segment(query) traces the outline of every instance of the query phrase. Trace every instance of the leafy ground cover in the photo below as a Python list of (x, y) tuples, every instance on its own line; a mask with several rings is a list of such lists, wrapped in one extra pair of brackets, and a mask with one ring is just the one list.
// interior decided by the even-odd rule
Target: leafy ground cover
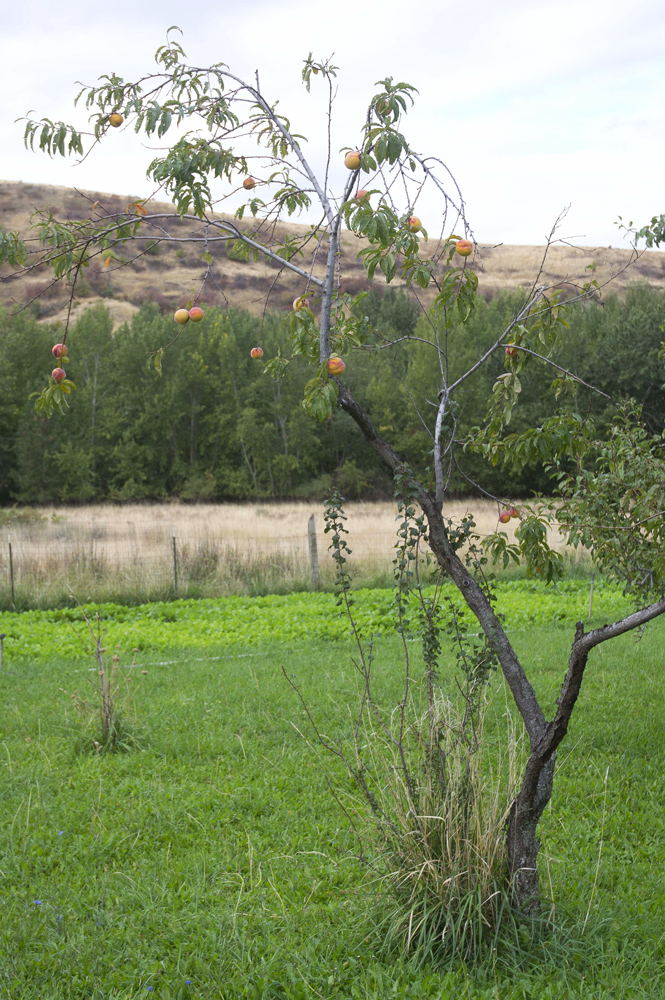
[[(334, 594), (306, 592), (248, 598), (236, 596), (212, 599), (172, 601), (132, 607), (109, 604), (55, 610), (0, 614), (0, 630), (6, 634), (6, 655), (43, 661), (55, 656), (84, 659), (87, 653), (80, 637), (85, 634), (84, 614), (94, 617), (98, 607), (104, 624), (106, 645), (119, 646), (126, 652), (167, 651), (182, 648), (206, 652), (211, 645), (256, 647), (269, 642), (290, 642), (314, 639), (343, 640), (352, 637), (348, 617), (337, 613)], [(499, 609), (514, 628), (588, 619), (589, 581), (571, 579), (554, 588), (529, 580), (502, 581), (499, 585)], [(385, 634), (394, 628), (393, 590), (359, 590), (354, 593), (354, 615), (363, 634)], [(595, 583), (592, 624), (600, 624), (630, 611), (632, 606), (617, 587), (602, 581)], [(452, 585), (443, 593), (455, 593)]]
[[(314, 642), (296, 630), (326, 617), (318, 597), (307, 596), (311, 617), (289, 600), (231, 602), (237, 613), (215, 644), (199, 634), (185, 604), (145, 610), (131, 625), (151, 636), (140, 664), (122, 671), (130, 683), (131, 717), (139, 741), (132, 753), (97, 756), (81, 752), (79, 721), (70, 695), (88, 691), (86, 663), (56, 654), (64, 618), (47, 619), (38, 645), (19, 661), (10, 654), (0, 675), (2, 796), (0, 819), (0, 995), (11, 1000), (128, 1000), (151, 996), (258, 1000), (262, 998), (426, 998), (432, 1000), (650, 999), (665, 994), (665, 793), (661, 777), (665, 763), (664, 627), (657, 622), (638, 643), (630, 636), (594, 651), (579, 705), (559, 763), (552, 807), (543, 823), (542, 877), (555, 902), (556, 933), (541, 944), (503, 945), (477, 969), (430, 967), (383, 952), (379, 923), (388, 904), (371, 870), (358, 862), (355, 836), (331, 796), (326, 778), (351, 793), (350, 780), (302, 738), (308, 720), (280, 671), (286, 664), (326, 733), (345, 737), (355, 684), (350, 644), (341, 632)], [(553, 707), (572, 636), (568, 628), (528, 624), (528, 614), (545, 614), (541, 590), (521, 589), (523, 621), (515, 640), (519, 653), (535, 668), (535, 685)], [(399, 689), (399, 646), (392, 635), (378, 640), (376, 666), (387, 699)], [(583, 616), (589, 593), (561, 588), (561, 599)], [(357, 609), (384, 608), (387, 597), (359, 595)], [(181, 648), (168, 662), (147, 652), (148, 644), (151, 650)], [(498, 677), (492, 683), (500, 711), (505, 699)], [(454, 667), (448, 663), (442, 683), (454, 689)], [(211, 602), (210, 618), (222, 617), (222, 602)], [(39, 617), (25, 615), (27, 634)], [(602, 600), (619, 600), (609, 589)]]

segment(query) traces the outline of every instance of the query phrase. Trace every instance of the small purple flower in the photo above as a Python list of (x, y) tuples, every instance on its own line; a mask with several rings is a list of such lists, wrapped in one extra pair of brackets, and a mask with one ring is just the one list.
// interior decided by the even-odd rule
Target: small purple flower
[(36, 899), (32, 902), (34, 902), (34, 905), (42, 905), (42, 900)]
[(59, 831), (58, 834), (58, 836), (63, 835), (64, 831)]

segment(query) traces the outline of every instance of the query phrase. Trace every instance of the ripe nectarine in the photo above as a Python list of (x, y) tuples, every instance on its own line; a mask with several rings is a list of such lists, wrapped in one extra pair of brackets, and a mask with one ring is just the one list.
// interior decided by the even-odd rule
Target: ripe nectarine
[(347, 154), (344, 161), (344, 165), (351, 170), (355, 170), (359, 169), (361, 160), (360, 153), (356, 151), (352, 151)]
[(263, 349), (258, 346), (251, 349), (250, 354), (253, 359), (260, 359), (263, 355)]
[(184, 326), (189, 320), (190, 317), (188, 309), (182, 308), (176, 311), (174, 315), (174, 319), (179, 325)]
[(298, 297), (293, 302), (293, 311), (299, 311), (304, 308), (309, 308), (309, 300), (304, 297)]
[(510, 522), (510, 514), (508, 510), (502, 510), (499, 515), (499, 521), (504, 524)]
[(67, 350), (66, 345), (62, 344), (56, 344), (52, 349), (52, 353), (55, 358), (59, 359), (67, 354)]
[(250, 190), (254, 188), (256, 183), (253, 177), (249, 176), (243, 180), (243, 188), (246, 190)]
[(518, 354), (518, 348), (514, 345), (510, 345), (506, 347), (505, 352), (506, 356), (510, 358), (515, 358)]
[(519, 518), (520, 516), (519, 510), (513, 506), (511, 506), (508, 511), (509, 514), (511, 518)]
[(52, 371), (52, 376), (55, 382), (60, 383), (65, 379), (66, 375), (65, 371), (62, 368), (58, 367)]
[(456, 248), (456, 252), (463, 257), (467, 257), (472, 254), (473, 250), (473, 245), (469, 241), (464, 239), (457, 240)]
[(410, 216), (406, 221), (406, 227), (409, 231), (414, 233), (418, 231), (421, 227), (421, 221), (418, 217), (414, 216)]
[(367, 191), (363, 189), (359, 189), (353, 199), (357, 201), (362, 201), (369, 198), (369, 195)]
[(204, 312), (199, 306), (195, 306), (190, 309), (188, 314), (190, 319), (194, 322), (200, 322), (204, 316)]
[(337, 375), (341, 374), (345, 371), (346, 366), (342, 359), (336, 356), (331, 356), (327, 362), (327, 369), (330, 374)]
[(122, 114), (116, 112), (111, 114), (109, 119), (109, 123), (112, 127), (116, 128), (120, 127), (123, 123), (124, 119)]

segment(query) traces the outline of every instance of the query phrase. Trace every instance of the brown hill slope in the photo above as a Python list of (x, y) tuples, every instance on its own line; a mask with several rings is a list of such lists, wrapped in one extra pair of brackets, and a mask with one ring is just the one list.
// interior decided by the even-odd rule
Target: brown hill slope
[[(130, 318), (143, 302), (154, 301), (167, 310), (175, 309), (197, 294), (206, 268), (199, 249), (187, 244), (179, 247), (165, 243), (148, 250), (157, 233), (140, 244), (147, 252), (130, 267), (91, 265), (78, 289), (77, 311), (102, 301), (112, 312), (116, 325)], [(630, 250), (560, 245), (551, 247), (540, 281), (564, 286), (594, 277), (602, 286), (612, 278), (607, 290), (622, 294), (629, 282), (644, 281), (665, 289), (665, 253), (647, 250), (631, 263)], [(222, 245), (213, 249), (215, 283), (208, 282), (201, 299), (211, 304), (228, 304), (260, 315), (270, 290), (269, 308), (288, 310), (294, 297), (304, 292), (304, 280), (265, 261), (240, 262), (228, 258)], [(90, 216), (92, 203), (97, 201), (109, 212), (123, 211), (134, 197), (77, 191), (71, 188), (0, 181), (0, 226), (28, 235), (30, 215), (36, 208), (50, 210), (58, 218), (82, 219)], [(470, 265), (478, 272), (480, 293), (488, 298), (502, 290), (513, 290), (530, 286), (542, 262), (543, 246), (479, 246), (478, 258)], [(9, 278), (9, 267), (0, 270), (0, 303), (16, 308), (35, 298), (35, 308), (43, 322), (62, 320), (68, 295), (61, 285), (50, 288), (47, 274)], [(368, 285), (357, 254), (363, 243), (351, 234), (343, 234), (342, 289), (355, 293)], [(169, 210), (171, 206), (157, 202), (148, 204), (149, 211)], [(180, 237), (192, 229), (185, 223), (175, 223)], [(425, 305), (433, 298), (431, 293), (419, 293)], [(275, 238), (283, 237), (286, 227), (277, 227)], [(382, 276), (377, 277), (376, 285), (383, 284)]]

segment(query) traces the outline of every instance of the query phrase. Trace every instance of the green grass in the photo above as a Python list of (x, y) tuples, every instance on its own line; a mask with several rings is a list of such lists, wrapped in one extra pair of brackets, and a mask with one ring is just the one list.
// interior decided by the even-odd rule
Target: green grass
[[(134, 668), (122, 657), (131, 692), (131, 715), (140, 748), (124, 754), (97, 756), (81, 752), (80, 727), (70, 694), (88, 689), (88, 662), (60, 655), (60, 629), (47, 620), (37, 648), (18, 658), (19, 633), (8, 646), (0, 680), (1, 831), (0, 836), (0, 996), (9, 1000), (105, 1000), (152, 996), (206, 998), (413, 998), (487, 1000), (650, 998), (665, 995), (665, 678), (665, 624), (656, 621), (639, 644), (629, 635), (594, 651), (570, 731), (561, 752), (553, 803), (542, 823), (541, 875), (545, 892), (553, 894), (557, 932), (541, 944), (504, 944), (478, 968), (435, 968), (382, 952), (375, 926), (389, 904), (355, 856), (358, 848), (348, 822), (330, 795), (325, 772), (344, 792), (352, 789), (349, 777), (302, 739), (308, 720), (280, 672), (283, 664), (297, 679), (323, 730), (344, 737), (349, 728), (346, 704), (353, 695), (352, 647), (343, 633), (308, 640), (305, 608), (276, 603), (246, 603), (249, 623), (221, 635), (196, 637), (194, 614), (175, 621), (143, 620), (149, 639)], [(528, 624), (539, 605), (522, 593), (523, 620), (512, 636), (550, 713), (564, 675), (572, 629)], [(399, 688), (399, 644), (388, 635), (378, 641), (376, 666), (386, 700)], [(257, 639), (245, 633), (261, 618), (263, 631)], [(452, 688), (454, 675), (449, 664), (442, 682)], [(492, 683), (500, 705), (503, 687), (497, 677)], [(604, 799), (605, 826), (598, 865)]]

